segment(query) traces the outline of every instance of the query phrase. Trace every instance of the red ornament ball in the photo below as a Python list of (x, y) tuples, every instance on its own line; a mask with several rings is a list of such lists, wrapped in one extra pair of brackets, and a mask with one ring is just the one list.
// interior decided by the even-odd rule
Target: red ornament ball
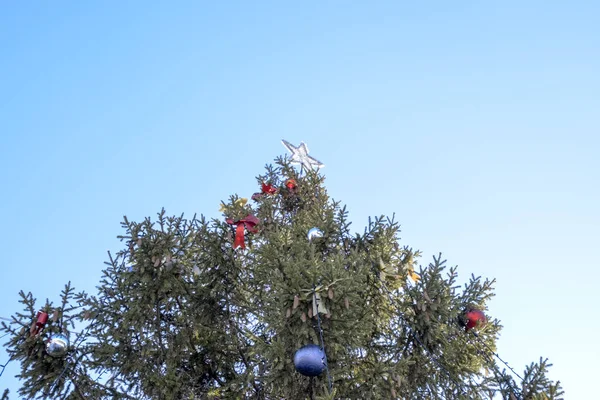
[(297, 183), (295, 179), (289, 179), (285, 182), (285, 186), (291, 191), (292, 191), (297, 188)]
[(475, 309), (471, 309), (466, 312), (465, 317), (466, 323), (465, 327), (465, 331), (469, 331), (469, 330), (474, 328), (484, 326), (487, 321), (485, 314), (481, 310)]

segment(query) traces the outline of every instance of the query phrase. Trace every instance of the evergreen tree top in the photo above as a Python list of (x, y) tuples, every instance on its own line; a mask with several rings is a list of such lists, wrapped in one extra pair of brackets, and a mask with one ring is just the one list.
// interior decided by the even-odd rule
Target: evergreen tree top
[[(495, 352), (501, 325), (497, 319), (482, 316), (493, 294), (493, 280), (472, 276), (464, 286), (457, 285), (458, 268), (448, 267), (440, 254), (424, 267), (417, 264), (422, 253), (401, 242), (396, 219), (382, 216), (371, 219), (362, 233), (351, 233), (346, 207), (329, 197), (322, 174), (307, 167), (323, 165), (302, 149), (286, 142), (293, 158), (279, 157), (257, 179), (258, 189), (250, 201), (235, 194), (221, 204), (222, 218), (168, 216), (164, 209), (154, 218), (136, 222), (123, 218), (122, 249), (110, 254), (95, 294), (76, 292), (69, 282), (63, 289), (59, 303), (38, 303), (31, 293), (20, 292), (23, 311), (13, 314), (10, 323), (2, 322), (2, 330), (10, 335), (6, 348), (11, 359), (21, 364), (19, 395), (31, 399), (419, 399), (489, 399), (562, 399), (561, 386), (547, 378), (548, 362), (544, 359), (527, 367), (522, 375), (506, 367)], [(303, 376), (293, 362), (297, 350), (314, 343), (323, 351), (323, 372), (314, 377)], [(59, 333), (70, 338), (66, 356), (53, 355), (47, 341)], [(299, 172), (291, 162), (302, 164)]]

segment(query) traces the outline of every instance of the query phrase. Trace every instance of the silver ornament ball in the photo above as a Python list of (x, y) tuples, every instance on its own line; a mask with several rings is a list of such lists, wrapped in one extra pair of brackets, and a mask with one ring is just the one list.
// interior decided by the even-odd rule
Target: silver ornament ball
[(67, 352), (69, 345), (69, 341), (68, 337), (62, 334), (52, 334), (48, 339), (46, 345), (46, 350), (47, 354), (53, 357), (60, 357), (64, 356)]
[(315, 227), (309, 230), (307, 236), (309, 241), (311, 241), (316, 238), (322, 238), (323, 236), (323, 232), (319, 229)]

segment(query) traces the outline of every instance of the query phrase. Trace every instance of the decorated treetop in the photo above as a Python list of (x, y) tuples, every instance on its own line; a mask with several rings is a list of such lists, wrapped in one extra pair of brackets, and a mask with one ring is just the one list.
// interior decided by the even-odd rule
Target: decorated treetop
[(306, 145), (295, 146), (283, 141), (293, 156), (277, 158), (257, 180), (258, 191), (248, 200), (235, 194), (221, 204), (222, 218), (168, 216), (163, 209), (156, 218), (135, 222), (124, 217), (122, 239), (124, 247), (109, 258), (96, 294), (78, 293), (67, 283), (59, 304), (37, 303), (32, 294), (21, 292), (24, 312), (17, 313), (1, 328), (10, 336), (6, 347), (11, 360), (21, 363), (22, 387), (19, 394), (28, 398), (111, 399), (381, 399), (397, 398), (486, 399), (496, 395), (505, 398), (561, 398), (560, 385), (547, 379), (548, 363), (543, 359), (527, 368), (522, 376), (503, 364), (495, 350), (500, 327), (499, 321), (484, 315), (495, 281), (472, 276), (461, 288), (456, 267), (448, 268), (440, 255), (425, 267), (417, 265), (421, 253), (400, 242), (398, 224), (393, 218), (379, 217), (371, 219), (362, 233), (351, 232), (346, 208), (329, 197), (318, 169), (324, 165), (309, 155)]

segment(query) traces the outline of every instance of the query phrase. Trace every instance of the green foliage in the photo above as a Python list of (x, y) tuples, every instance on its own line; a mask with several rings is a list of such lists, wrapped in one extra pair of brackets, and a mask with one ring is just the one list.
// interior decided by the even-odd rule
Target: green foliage
[(547, 375), (549, 367), (552, 366), (547, 359), (540, 358), (539, 363), (532, 363), (531, 365), (527, 366), (524, 373), (522, 385), (523, 389), (522, 395), (525, 400), (551, 400), (560, 399), (564, 393), (558, 382), (554, 383), (548, 379)]
[[(257, 195), (252, 205), (234, 195), (223, 205), (224, 218), (207, 221), (204, 217), (167, 216), (163, 209), (155, 221), (130, 222), (126, 217), (122, 223), (124, 248), (110, 257), (95, 295), (76, 293), (68, 283), (57, 306), (48, 301), (40, 308), (54, 316), (38, 336), (29, 331), (39, 307), (31, 294), (20, 292), (25, 312), (14, 314), (12, 323), (1, 327), (12, 336), (6, 347), (11, 358), (21, 363), (21, 397), (55, 399), (421, 399), (482, 399), (497, 391), (503, 398), (558, 399), (563, 395), (559, 384), (548, 380), (546, 359), (528, 367), (519, 386), (493, 362), (493, 350), (501, 327), (498, 320), (489, 321), (476, 336), (459, 325), (459, 318), (469, 306), (484, 310), (493, 293), (493, 281), (472, 276), (463, 287), (458, 285), (457, 267), (448, 268), (440, 255), (418, 272), (421, 279), (411, 282), (420, 253), (400, 243), (398, 223), (392, 218), (378, 217), (370, 220), (363, 234), (351, 233), (346, 207), (328, 197), (322, 175), (310, 172), (301, 177), (286, 159), (279, 159), (256, 181), (273, 184), (278, 193)], [(319, 344), (322, 333), (329, 372), (313, 379), (294, 372), (293, 353), (307, 343)], [(68, 332), (72, 341), (66, 358), (51, 358), (44, 352), (46, 338), (53, 332)], [(260, 220), (257, 233), (246, 232), (247, 249), (234, 249), (234, 222), (253, 214)], [(312, 226), (323, 230), (323, 237), (309, 241), (306, 234)], [(285, 185), (292, 178), (296, 185)]]

